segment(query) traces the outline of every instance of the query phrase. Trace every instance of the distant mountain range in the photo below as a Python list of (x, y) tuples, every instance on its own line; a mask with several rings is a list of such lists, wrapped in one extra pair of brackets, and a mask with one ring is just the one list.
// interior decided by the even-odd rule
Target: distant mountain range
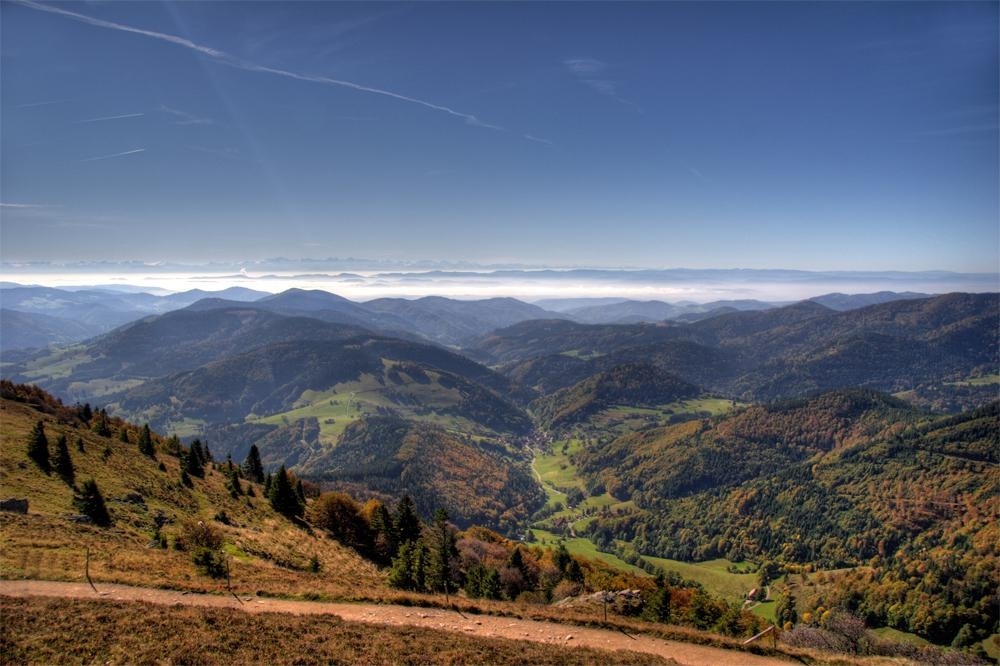
[(71, 343), (93, 337), (127, 323), (152, 314), (159, 314), (185, 307), (205, 298), (212, 297), (228, 299), (234, 301), (252, 301), (267, 295), (267, 293), (236, 287), (217, 292), (209, 292), (198, 289), (162, 296), (141, 292), (125, 292), (107, 289), (62, 289), (5, 283), (0, 290), (0, 303), (5, 313), (9, 311), (21, 314), (0, 317), (0, 350), (42, 348), (50, 345)]
[[(762, 310), (782, 305), (753, 300), (717, 301), (707, 303), (644, 301), (621, 299), (551, 299), (532, 304), (510, 298), (461, 300), (432, 296), (415, 299), (385, 298), (358, 303), (323, 290), (290, 289), (277, 295), (238, 287), (215, 292), (197, 289), (164, 296), (124, 289), (124, 286), (62, 289), (4, 283), (0, 290), (0, 308), (21, 314), (4, 316), (0, 333), (0, 352), (79, 342), (152, 314), (160, 314), (194, 305), (199, 309), (217, 309), (226, 305), (254, 302), (255, 307), (280, 314), (311, 317), (332, 323), (347, 324), (398, 337), (427, 340), (450, 346), (461, 346), (493, 330), (530, 320), (558, 318), (589, 324), (659, 322), (669, 320), (692, 322), (733, 311)], [(915, 293), (882, 292), (871, 294), (829, 294), (811, 299), (838, 311), (894, 300), (924, 297)]]
[(839, 313), (812, 300), (769, 310), (726, 313), (689, 324), (679, 323), (616, 325), (585, 325), (567, 321), (545, 320), (524, 322), (483, 336), (466, 350), (471, 357), (496, 367), (513, 379), (546, 393), (567, 387), (587, 377), (625, 363), (651, 363), (705, 389), (743, 399), (762, 400), (797, 396), (824, 389), (858, 386), (901, 392), (929, 382), (957, 381), (973, 375), (995, 373), (998, 366), (997, 320), (1000, 315), (998, 294), (951, 294), (932, 298), (892, 301)]

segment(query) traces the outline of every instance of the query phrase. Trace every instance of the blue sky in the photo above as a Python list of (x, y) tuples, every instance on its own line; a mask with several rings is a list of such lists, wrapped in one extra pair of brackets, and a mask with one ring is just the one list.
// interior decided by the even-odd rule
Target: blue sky
[(2, 45), (0, 257), (5, 261), (48, 260), (240, 261), (270, 257), (357, 257), (604, 266), (991, 271), (998, 270), (998, 3), (824, 3), (460, 4), (4, 2), (0, 7)]

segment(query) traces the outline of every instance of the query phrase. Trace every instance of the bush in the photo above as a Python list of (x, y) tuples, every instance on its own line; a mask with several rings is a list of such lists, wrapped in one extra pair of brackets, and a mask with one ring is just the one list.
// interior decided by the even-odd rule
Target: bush
[(189, 520), (184, 522), (175, 542), (175, 548), (190, 552), (193, 561), (203, 573), (214, 578), (220, 578), (226, 575), (225, 555), (222, 551), (224, 540), (222, 532), (217, 528), (202, 521)]

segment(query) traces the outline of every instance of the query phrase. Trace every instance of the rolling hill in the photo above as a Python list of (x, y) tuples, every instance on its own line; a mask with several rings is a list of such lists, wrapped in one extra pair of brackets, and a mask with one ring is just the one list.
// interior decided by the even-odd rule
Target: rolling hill
[(699, 396), (702, 392), (698, 387), (651, 365), (630, 364), (618, 366), (594, 375), (572, 386), (539, 399), (532, 403), (531, 410), (540, 426), (553, 430), (563, 429), (581, 422), (603, 410), (612, 407), (635, 407), (656, 408), (662, 405)]
[(419, 513), (431, 516), (436, 507), (445, 507), (456, 524), (465, 527), (477, 522), (513, 534), (544, 501), (544, 494), (533, 479), (523, 452), (447, 431), (439, 426), (392, 417), (372, 416), (349, 424), (335, 447), (329, 448), (298, 466), (302, 474), (331, 486), (345, 489), (360, 496), (372, 494), (396, 497), (406, 494), (413, 498)]
[(619, 325), (591, 325), (549, 320), (524, 322), (478, 339), (470, 354), (501, 369), (507, 375), (545, 392), (564, 388), (592, 374), (626, 362), (650, 363), (712, 391), (746, 400), (767, 400), (799, 396), (812, 391), (857, 386), (895, 392), (995, 373), (1000, 365), (995, 323), (1000, 319), (1000, 297), (996, 294), (949, 294), (930, 298), (897, 300), (841, 312), (808, 301), (769, 310), (728, 313), (691, 323)]

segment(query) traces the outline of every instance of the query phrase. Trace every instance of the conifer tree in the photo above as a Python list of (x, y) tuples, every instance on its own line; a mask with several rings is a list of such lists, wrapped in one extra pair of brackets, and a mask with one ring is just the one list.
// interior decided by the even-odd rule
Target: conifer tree
[(73, 464), (69, 452), (67, 439), (65, 435), (61, 435), (57, 438), (56, 447), (56, 451), (53, 465), (56, 472), (68, 485), (72, 486), (75, 479), (75, 473)]
[(150, 429), (148, 423), (143, 426), (138, 441), (138, 446), (140, 453), (149, 457), (155, 458), (155, 449), (152, 441)]
[(264, 495), (269, 497), (271, 487), (273, 483), (273, 476), (269, 471), (266, 475), (264, 482)]
[(85, 453), (85, 447), (84, 440), (78, 436), (76, 440), (76, 447), (78, 452)]
[(288, 517), (301, 516), (303, 508), (290, 481), (286, 468), (282, 465), (279, 470), (274, 476), (269, 491), (269, 501), (274, 510)]
[(391, 569), (389, 575), (389, 582), (390, 586), (400, 589), (412, 590), (416, 588), (413, 576), (414, 560), (416, 545), (413, 541), (408, 541), (401, 546), (396, 556), (393, 560)]
[(400, 499), (396, 509), (393, 526), (394, 526), (396, 542), (400, 544), (408, 542), (416, 542), (421, 537), (421, 523), (416, 511), (414, 503), (410, 497), (407, 495)]
[(670, 588), (666, 586), (665, 580), (661, 572), (655, 577), (656, 587), (649, 599), (644, 610), (645, 618), (653, 621), (668, 623), (671, 617), (671, 606), (672, 596)]
[(265, 477), (259, 451), (256, 445), (252, 444), (243, 465), (243, 473), (248, 479), (256, 483), (262, 483)]
[(385, 505), (380, 502), (376, 507), (371, 518), (370, 528), (374, 536), (374, 552), (380, 562), (387, 563), (397, 554), (398, 548), (393, 527), (391, 515)]
[(301, 479), (296, 479), (295, 488), (295, 492), (298, 499), (303, 506), (306, 504), (306, 499), (303, 486)]
[(130, 441), (127, 427), (124, 424), (119, 431), (119, 437), (120, 441), (127, 444)]
[[(427, 576), (429, 565), (429, 553), (427, 547), (422, 541), (417, 541), (414, 545), (411, 574), (414, 590), (423, 591), (427, 588)], [(405, 542), (409, 544), (415, 542)]]
[(429, 541), (429, 567), (427, 571), (427, 587), (435, 591), (442, 590), (447, 595), (455, 588), (453, 579), (456, 573), (454, 563), (458, 556), (454, 531), (448, 521), (449, 516), (445, 509), (439, 508), (435, 513), (433, 527), (428, 533)]
[(192, 443), (187, 453), (184, 457), (184, 466), (188, 474), (192, 476), (196, 476), (200, 478), (204, 477), (204, 459), (200, 440), (195, 439)]
[(95, 525), (102, 526), (107, 526), (111, 524), (111, 519), (107, 509), (102, 495), (96, 483), (93, 479), (89, 479), (83, 483), (79, 493), (74, 500), (75, 505), (81, 513), (88, 516)]
[(97, 410), (92, 421), (92, 429), (96, 435), (104, 437), (111, 437), (111, 431), (109, 426), (108, 426), (106, 410), (102, 409)]
[(32, 429), (29, 436), (27, 454), (45, 474), (50, 473), (51, 469), (49, 456), (48, 441), (44, 429), (44, 425), (40, 419)]

